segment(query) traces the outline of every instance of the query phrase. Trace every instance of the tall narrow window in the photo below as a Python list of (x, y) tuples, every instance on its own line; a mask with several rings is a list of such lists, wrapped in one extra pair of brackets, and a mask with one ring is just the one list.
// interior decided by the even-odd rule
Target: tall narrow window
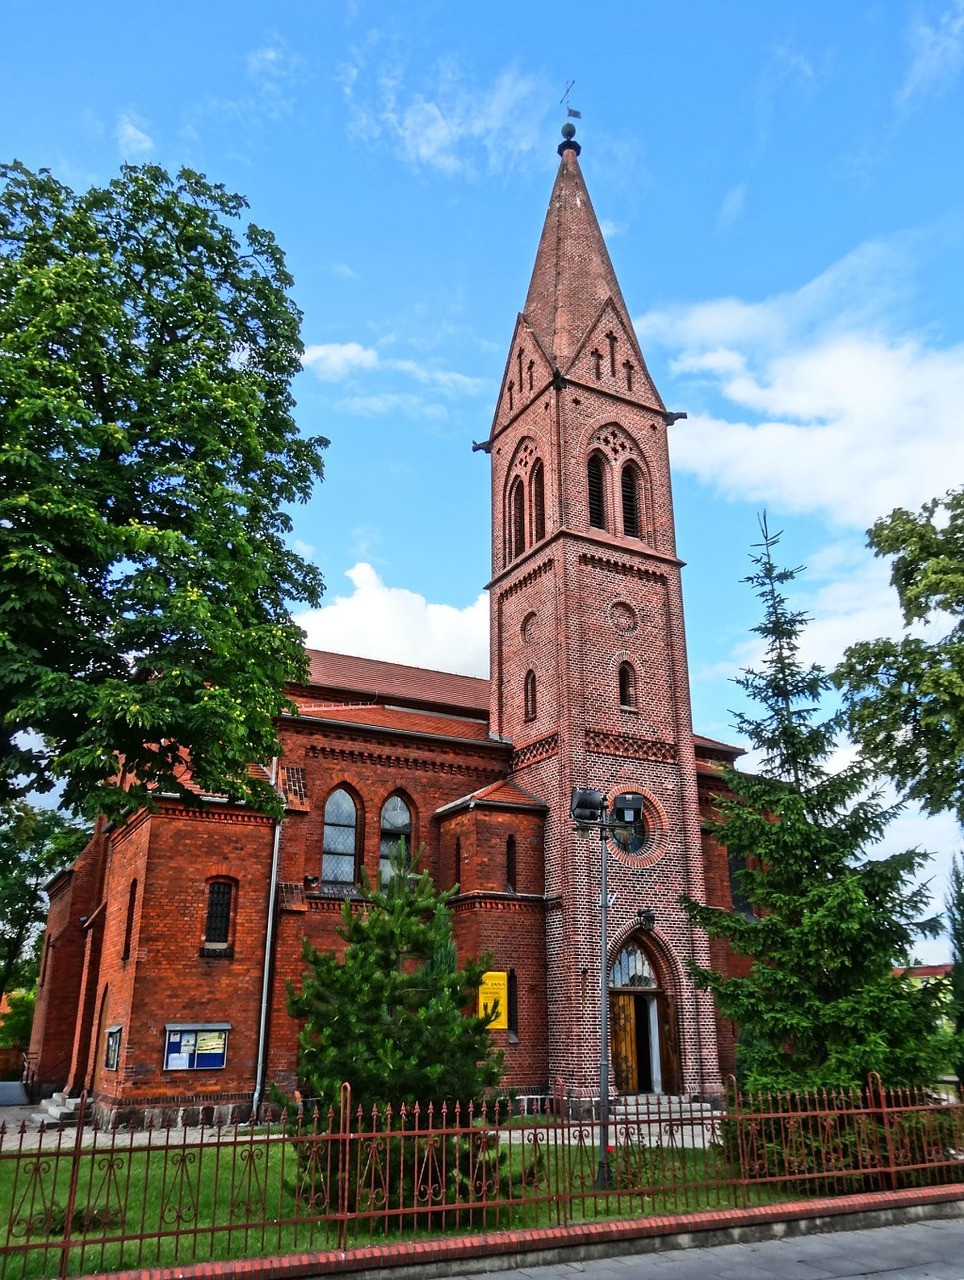
[(619, 684), (619, 702), (622, 707), (636, 707), (636, 680), (635, 671), (631, 663), (624, 662), (620, 665), (618, 674)]
[(533, 468), (531, 482), (531, 497), (533, 517), (533, 538), (536, 543), (545, 537), (544, 471), (541, 461), (537, 461)]
[(129, 960), (131, 953), (138, 884), (137, 880), (133, 879), (130, 885), (125, 930), (124, 945), (121, 959), (125, 961)]
[(226, 951), (229, 945), (234, 893), (234, 884), (227, 880), (216, 880), (209, 882), (204, 944), (204, 950)]
[(736, 914), (748, 917), (753, 917), (755, 913), (746, 885), (747, 875), (747, 864), (745, 855), (729, 853), (728, 860), (729, 884), (731, 895), (732, 911)]
[(524, 492), (521, 479), (517, 477), (513, 482), (510, 492), (510, 517), (511, 525), (510, 548), (510, 557), (514, 559), (523, 553), (525, 546), (525, 515)]
[(411, 813), (408, 806), (400, 796), (392, 795), (382, 807), (380, 825), (380, 883), (383, 887), (389, 883), (393, 874), (392, 859), (401, 844), (400, 854), (405, 863), (409, 862), (411, 844), (412, 824)]
[(516, 892), (516, 877), (517, 873), (516, 864), (516, 839), (514, 835), (508, 835), (506, 842), (506, 865), (505, 869), (506, 881), (506, 886), (509, 892)]
[(534, 671), (530, 670), (526, 673), (524, 689), (524, 712), (526, 721), (536, 719), (537, 706), (536, 697), (536, 679)]
[(322, 865), (322, 880), (328, 884), (351, 884), (355, 883), (358, 823), (356, 805), (350, 794), (343, 787), (332, 792), (325, 804)]
[(621, 475), (621, 487), (623, 531), (626, 536), (636, 538), (640, 537), (639, 503), (639, 489), (636, 470), (632, 464), (627, 464), (623, 469)]
[(509, 969), (507, 983), (507, 1017), (508, 1039), (510, 1044), (518, 1043), (519, 1039), (518, 1030), (519, 1026), (518, 1011), (518, 983), (515, 969)]
[(587, 471), (588, 501), (590, 526), (597, 528), (606, 528), (603, 479), (602, 460), (598, 455), (594, 455), (588, 460)]
[(462, 859), (461, 840), (458, 836), (455, 841), (454, 856), (454, 883), (461, 888), (462, 864)]

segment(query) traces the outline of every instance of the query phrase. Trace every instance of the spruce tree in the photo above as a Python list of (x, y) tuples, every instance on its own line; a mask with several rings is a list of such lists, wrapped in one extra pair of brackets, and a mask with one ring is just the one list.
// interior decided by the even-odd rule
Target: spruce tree
[(504, 1055), (492, 1049), (487, 1028), (494, 1014), (478, 1015), (475, 1008), (481, 979), (489, 965), (488, 957), (457, 963), (449, 904), (455, 890), (442, 891), (399, 850), (392, 858), (392, 876), (377, 891), (365, 883), (363, 900), (346, 900), (339, 934), (345, 945), (341, 959), (335, 952), (321, 953), (306, 941), (303, 954), (307, 965), (299, 991), (288, 985), (288, 1012), (303, 1023), (299, 1038), (299, 1076), (322, 1107), (338, 1106), (340, 1087), (345, 1080), (351, 1085), (353, 1106), (361, 1105), (366, 1113), (374, 1106), (477, 1101), (501, 1082)]
[(772, 556), (780, 535), (770, 535), (764, 517), (752, 574), (747, 579), (763, 605), (763, 620), (754, 630), (767, 644), (761, 669), (744, 671), (738, 682), (759, 710), (737, 716), (737, 728), (761, 755), (757, 771), (724, 770), (728, 791), (710, 828), (715, 839), (726, 847), (750, 911), (731, 912), (682, 899), (692, 921), (754, 963), (748, 977), (732, 977), (714, 969), (693, 967), (697, 984), (713, 993), (721, 1014), (739, 1024), (739, 1072), (747, 1088), (784, 1089), (863, 1085), (869, 1072), (877, 1071), (886, 1085), (929, 1084), (940, 1074), (945, 1044), (938, 1031), (940, 990), (893, 975), (893, 965), (909, 962), (915, 936), (939, 932), (935, 919), (919, 919), (928, 895), (912, 881), (929, 856), (913, 849), (886, 857), (867, 856), (897, 811), (883, 802), (870, 767), (858, 758), (836, 770), (829, 764), (838, 747), (840, 716), (819, 719), (819, 703), (832, 684), (827, 673), (800, 660), (800, 638), (808, 618), (790, 607), (784, 591), (801, 570), (778, 568)]
[(951, 944), (952, 971), (950, 976), (951, 988), (950, 1006), (953, 1020), (958, 1039), (955, 1045), (956, 1051), (954, 1069), (959, 1081), (964, 1082), (964, 854), (957, 854), (952, 861), (945, 905), (947, 929)]

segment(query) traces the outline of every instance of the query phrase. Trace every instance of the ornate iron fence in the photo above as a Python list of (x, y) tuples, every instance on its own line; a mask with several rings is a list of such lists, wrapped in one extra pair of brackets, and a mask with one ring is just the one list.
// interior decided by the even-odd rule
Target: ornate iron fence
[(510, 1103), (360, 1111), (344, 1086), (339, 1109), (236, 1126), (136, 1131), (83, 1126), (83, 1102), (78, 1129), (0, 1129), (0, 1277), (52, 1276), (359, 1245), (419, 1235), (545, 1226), (616, 1217), (644, 1217), (867, 1190), (964, 1181), (964, 1106), (909, 1091), (884, 1091), (873, 1078), (865, 1091), (744, 1097), (732, 1089), (725, 1109), (674, 1098), (645, 1097), (613, 1100), (603, 1128), (597, 1102), (556, 1091), (540, 1116), (515, 1116)]

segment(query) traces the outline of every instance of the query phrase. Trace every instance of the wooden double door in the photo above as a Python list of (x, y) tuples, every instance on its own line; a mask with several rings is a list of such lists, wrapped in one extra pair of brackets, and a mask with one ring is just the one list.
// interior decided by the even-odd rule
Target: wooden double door
[(663, 1093), (676, 1095), (680, 1090), (679, 1054), (675, 1010), (667, 992), (659, 990), (632, 988), (609, 988), (609, 1014), (612, 1063), (616, 1089), (619, 1094)]

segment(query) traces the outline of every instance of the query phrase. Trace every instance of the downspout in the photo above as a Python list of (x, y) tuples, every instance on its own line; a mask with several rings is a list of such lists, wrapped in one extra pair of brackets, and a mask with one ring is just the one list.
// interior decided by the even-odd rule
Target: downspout
[[(262, 1100), (271, 977), (273, 970), (273, 959), (276, 912), (277, 884), (283, 816), (275, 819), (266, 927), (265, 953), (259, 1021), (258, 1050), (254, 1089), (252, 1101), (252, 1117), (256, 1118)], [(279, 765), (279, 757), (273, 757), (271, 767), (271, 785), (277, 793), (283, 804), (285, 797), (277, 784)]]

